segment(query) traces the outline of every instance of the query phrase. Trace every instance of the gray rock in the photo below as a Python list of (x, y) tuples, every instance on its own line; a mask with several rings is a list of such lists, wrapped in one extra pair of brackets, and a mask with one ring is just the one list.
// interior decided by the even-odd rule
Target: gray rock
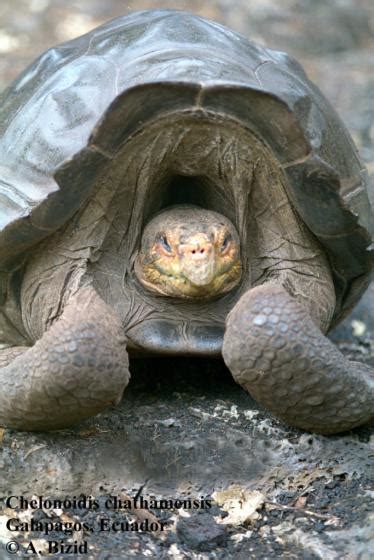
[(212, 516), (206, 513), (192, 515), (191, 517), (180, 517), (177, 524), (177, 533), (182, 543), (193, 549), (203, 551), (208, 551), (217, 546), (223, 546), (226, 544), (228, 536), (226, 526), (217, 523)]

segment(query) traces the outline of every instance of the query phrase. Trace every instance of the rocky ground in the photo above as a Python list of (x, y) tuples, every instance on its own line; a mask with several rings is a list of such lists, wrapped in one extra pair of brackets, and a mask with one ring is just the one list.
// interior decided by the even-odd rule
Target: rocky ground
[[(269, 416), (236, 385), (220, 362), (194, 360), (133, 362), (133, 381), (120, 406), (72, 430), (49, 434), (29, 434), (0, 429), (0, 498), (12, 495), (39, 496), (49, 499), (86, 496), (98, 500), (91, 508), (45, 503), (21, 510), (16, 502), (3, 503), (0, 515), (0, 559), (13, 557), (5, 551), (5, 544), (14, 541), (21, 547), (15, 557), (26, 557), (33, 551), (26, 548), (32, 540), (39, 557), (58, 557), (48, 553), (47, 539), (82, 547), (87, 540), (87, 552), (82, 557), (97, 559), (131, 558), (190, 559), (328, 559), (366, 560), (372, 558), (373, 528), (372, 498), (373, 436), (370, 428), (361, 428), (339, 436), (323, 437), (288, 428)], [(371, 99), (374, 88), (374, 8), (371, 0), (287, 0), (239, 1), (223, 0), (178, 2), (77, 0), (69, 3), (59, 0), (2, 0), (0, 7), (0, 91), (43, 49), (85, 32), (112, 17), (134, 10), (159, 6), (185, 8), (220, 21), (261, 43), (290, 52), (300, 61), (343, 117), (357, 144), (371, 176), (371, 195), (374, 200), (374, 107)], [(374, 285), (355, 310), (330, 336), (351, 359), (374, 365)], [(163, 531), (114, 531), (112, 523), (118, 522), (166, 524)], [(141, 509), (129, 500), (138, 494), (149, 502)], [(5, 524), (11, 517), (19, 531), (7, 532)], [(111, 494), (121, 498), (123, 507), (106, 501)], [(191, 497), (206, 507), (188, 508)], [(66, 546), (60, 557), (72, 557)], [(43, 523), (34, 532), (31, 521)], [(57, 524), (63, 522), (66, 535)], [(152, 503), (151, 499), (170, 501)]]

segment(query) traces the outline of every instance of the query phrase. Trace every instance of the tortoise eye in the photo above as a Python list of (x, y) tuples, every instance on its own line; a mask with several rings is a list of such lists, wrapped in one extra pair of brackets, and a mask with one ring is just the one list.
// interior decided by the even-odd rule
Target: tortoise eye
[(231, 234), (227, 234), (224, 238), (224, 239), (221, 246), (220, 251), (222, 252), (226, 250), (229, 244), (232, 239), (232, 238)]
[(158, 238), (158, 242), (160, 243), (164, 250), (171, 254), (172, 250), (172, 249), (167, 240), (166, 236), (161, 234)]

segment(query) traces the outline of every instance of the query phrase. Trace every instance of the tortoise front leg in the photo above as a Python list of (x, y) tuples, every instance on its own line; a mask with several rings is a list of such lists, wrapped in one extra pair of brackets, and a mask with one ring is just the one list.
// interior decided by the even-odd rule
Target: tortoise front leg
[(337, 433), (368, 422), (374, 414), (374, 370), (364, 364), (348, 361), (334, 345), (325, 337), (312, 320), (305, 308), (285, 291), (283, 287), (270, 283), (251, 289), (243, 295), (228, 316), (223, 346), (223, 359), (237, 381), (259, 402), (289, 425), (326, 434)]
[(61, 316), (32, 348), (13, 348), (0, 352), (0, 384), (1, 388), (0, 401), (0, 425), (25, 430), (48, 430), (65, 428), (96, 414), (112, 404), (118, 403), (129, 380), (128, 359), (122, 325), (113, 310), (101, 299), (93, 288), (88, 287), (82, 289), (70, 299)]

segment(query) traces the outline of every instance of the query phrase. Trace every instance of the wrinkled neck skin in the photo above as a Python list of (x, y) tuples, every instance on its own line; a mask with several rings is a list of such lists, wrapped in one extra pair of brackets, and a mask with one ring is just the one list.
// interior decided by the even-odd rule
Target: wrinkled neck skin
[[(281, 285), (307, 309), (316, 325), (324, 332), (328, 330), (335, 306), (335, 295), (328, 261), (319, 243), (300, 220), (287, 197), (283, 172), (269, 150), (249, 131), (233, 120), (223, 119), (218, 115), (197, 115), (192, 112), (165, 117), (149, 124), (127, 142), (108, 168), (104, 169), (95, 195), (67, 225), (40, 244), (26, 263), (20, 295), (23, 327), (31, 344), (40, 338), (61, 315), (70, 298), (84, 286), (92, 285), (101, 297), (118, 315), (128, 342), (128, 350), (135, 354), (220, 355), (227, 315), (242, 295), (253, 287), (271, 282)], [(134, 273), (134, 266), (140, 247), (142, 233), (151, 216), (163, 208), (177, 203), (191, 203), (223, 214), (235, 225), (239, 236), (243, 271), (241, 281), (226, 294), (203, 298), (196, 301), (155, 294), (141, 284)]]

